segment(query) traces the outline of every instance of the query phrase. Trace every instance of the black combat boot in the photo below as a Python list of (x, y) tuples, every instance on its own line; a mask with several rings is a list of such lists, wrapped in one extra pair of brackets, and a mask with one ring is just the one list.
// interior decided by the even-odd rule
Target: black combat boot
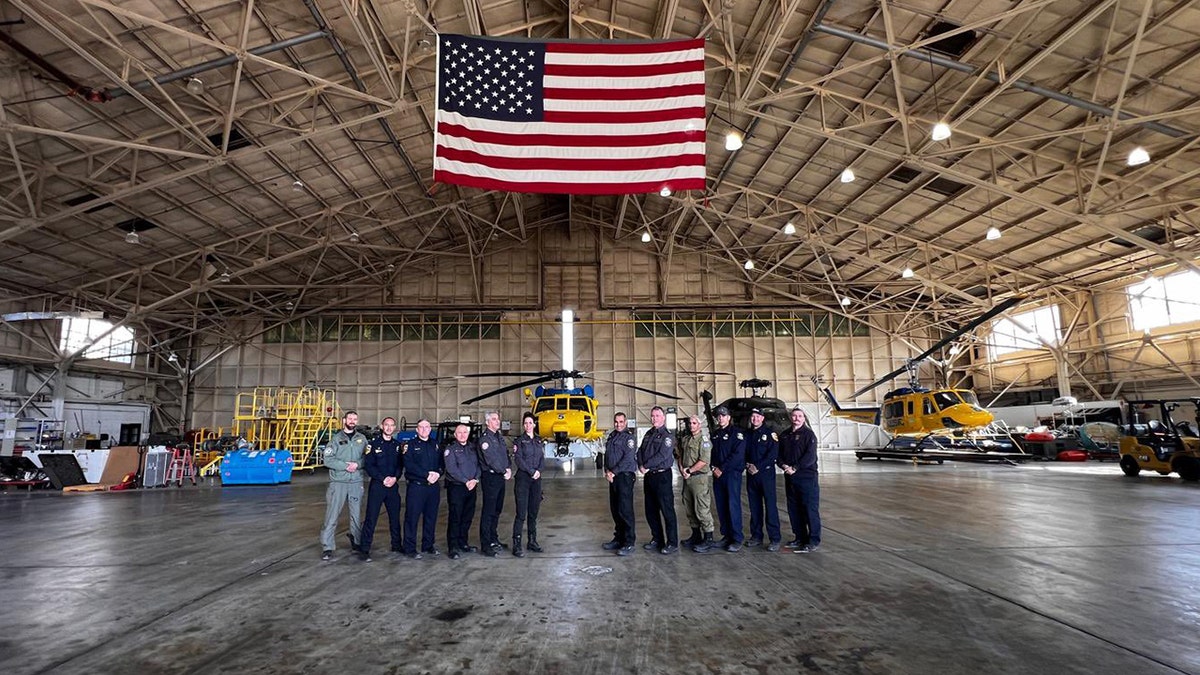
[(713, 539), (713, 532), (705, 532), (702, 541), (694, 546), (692, 550), (697, 553), (706, 553), (713, 549), (715, 545)]
[(525, 552), (522, 548), (522, 541), (520, 535), (514, 535), (512, 542), (512, 552), (515, 557), (521, 558), (525, 556)]
[(528, 551), (536, 553), (543, 553), (543, 548), (538, 543), (536, 530), (531, 529), (529, 532), (528, 545), (527, 547)]
[(691, 528), (691, 535), (689, 538), (682, 542), (682, 544), (688, 547), (692, 547), (698, 544), (703, 540), (702, 537), (700, 528)]

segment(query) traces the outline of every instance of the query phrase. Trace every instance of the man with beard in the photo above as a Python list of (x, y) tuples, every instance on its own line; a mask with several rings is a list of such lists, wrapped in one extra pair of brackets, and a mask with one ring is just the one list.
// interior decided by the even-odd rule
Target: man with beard
[(327, 505), (323, 527), (319, 536), (323, 551), (321, 560), (330, 560), (335, 549), (334, 538), (338, 520), (344, 504), (348, 507), (350, 527), (349, 538), (352, 551), (358, 552), (361, 531), (360, 512), (363, 489), (362, 474), (359, 470), (367, 442), (366, 436), (356, 430), (358, 418), (357, 412), (352, 410), (345, 413), (342, 420), (343, 428), (333, 435), (324, 449), (323, 463), (329, 470), (329, 484), (326, 495)]
[(627, 429), (627, 417), (623, 412), (619, 412), (614, 415), (614, 428), (606, 440), (604, 456), (605, 466), (605, 477), (609, 484), (609, 506), (615, 526), (613, 539), (603, 545), (604, 550), (616, 551), (617, 555), (624, 556), (632, 555), (635, 551), (636, 533), (633, 503), (633, 492), (637, 469), (636, 450), (636, 441), (633, 433)]

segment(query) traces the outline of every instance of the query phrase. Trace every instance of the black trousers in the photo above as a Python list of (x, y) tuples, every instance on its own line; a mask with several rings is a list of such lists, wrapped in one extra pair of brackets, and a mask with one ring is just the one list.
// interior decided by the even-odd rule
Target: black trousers
[(466, 485), (458, 483), (447, 483), (448, 522), (447, 527), (447, 547), (451, 551), (467, 548), (468, 534), (475, 511), (477, 490), (468, 490)]
[(422, 529), (421, 550), (428, 551), (434, 548), (436, 522), (440, 501), (440, 493), (437, 485), (409, 482), (406, 491), (406, 497), (408, 508), (405, 513), (403, 553), (409, 554), (416, 553), (416, 538), (419, 521)]
[(801, 545), (819, 545), (821, 538), (821, 521), (819, 511), (819, 485), (817, 475), (794, 475), (785, 477), (785, 492), (790, 520), (794, 535)]
[(514, 481), (514, 498), (516, 505), (516, 513), (513, 528), (513, 538), (515, 539), (520, 536), (523, 528), (527, 523), (528, 536), (530, 541), (536, 540), (537, 532), (537, 519), (542, 498), (542, 485), (540, 477), (536, 480), (529, 474), (523, 471), (517, 471)]
[(364, 553), (370, 551), (373, 542), (374, 532), (381, 507), (386, 507), (389, 521), (392, 551), (400, 551), (402, 546), (400, 513), (401, 503), (398, 483), (388, 488), (379, 480), (373, 479), (369, 482), (365, 514), (363, 519), (360, 540), (360, 548)]
[(480, 486), (482, 493), (482, 507), (480, 517), (480, 547), (483, 548), (490, 544), (499, 544), (498, 531), (499, 518), (503, 507), (505, 492), (505, 484), (504, 475), (485, 472), (481, 476)]
[(766, 527), (766, 533), (770, 542), (780, 542), (781, 534), (777, 501), (776, 472), (772, 470), (760, 470), (757, 474), (751, 475), (747, 472), (747, 483), (746, 488), (750, 513), (750, 528), (751, 538), (764, 541), (764, 518)]
[(633, 546), (636, 542), (635, 517), (633, 503), (633, 494), (635, 479), (634, 473), (630, 472), (615, 473), (613, 482), (609, 484), (609, 501), (610, 509), (615, 525), (614, 540), (623, 546)]
[(653, 540), (662, 545), (678, 546), (678, 531), (672, 484), (672, 471), (666, 470), (656, 473), (646, 473), (644, 479), (644, 491), (646, 516)]

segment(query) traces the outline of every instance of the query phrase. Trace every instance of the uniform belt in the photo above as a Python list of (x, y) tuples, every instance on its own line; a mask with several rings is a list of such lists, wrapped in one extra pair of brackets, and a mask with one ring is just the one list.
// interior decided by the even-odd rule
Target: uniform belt
[(648, 473), (652, 474), (656, 474), (668, 471), (670, 471), (670, 469), (655, 469), (651, 470), (648, 470)]
[(486, 469), (486, 473), (499, 475), (505, 473), (503, 472), (490, 469)]

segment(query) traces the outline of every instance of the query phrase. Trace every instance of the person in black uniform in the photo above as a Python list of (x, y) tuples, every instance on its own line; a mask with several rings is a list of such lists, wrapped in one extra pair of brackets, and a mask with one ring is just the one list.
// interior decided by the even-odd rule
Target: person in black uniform
[(760, 409), (752, 409), (750, 418), (751, 426), (747, 433), (746, 454), (747, 475), (746, 485), (750, 514), (750, 539), (744, 543), (749, 547), (756, 547), (762, 544), (764, 532), (764, 510), (765, 516), (766, 533), (769, 538), (767, 551), (776, 552), (780, 549), (781, 535), (778, 510), (775, 466), (778, 458), (778, 435), (764, 424), (765, 418)]
[(450, 558), (458, 560), (463, 552), (469, 552), (474, 549), (468, 545), (467, 539), (476, 504), (477, 487), (479, 483), (480, 472), (477, 448), (469, 441), (470, 427), (465, 423), (461, 423), (456, 426), (454, 433), (455, 440), (444, 449), (444, 462), (447, 478), (446, 482), (448, 510), (447, 538)]
[(719, 427), (711, 436), (712, 445), (713, 489), (725, 550), (732, 553), (740, 551), (743, 540), (741, 502), (742, 473), (745, 469), (745, 437), (742, 431), (732, 426), (729, 411), (725, 406), (718, 406), (714, 411)]
[(785, 545), (796, 553), (810, 553), (816, 551), (820, 544), (821, 536), (821, 523), (819, 511), (819, 494), (816, 437), (811, 427), (807, 425), (804, 411), (798, 406), (791, 411), (792, 427), (780, 437), (779, 465), (784, 474), (785, 493), (790, 522), (795, 538)]
[(672, 484), (672, 468), (674, 464), (675, 437), (673, 433), (665, 427), (665, 412), (660, 406), (654, 406), (651, 411), (652, 427), (643, 438), (637, 454), (639, 469), (644, 475), (644, 491), (646, 515), (653, 539), (643, 547), (648, 550), (658, 549), (664, 555), (678, 551), (678, 531)]
[(537, 543), (537, 519), (542, 496), (541, 471), (544, 460), (544, 443), (534, 434), (535, 418), (533, 413), (526, 411), (522, 418), (523, 433), (514, 441), (513, 458), (516, 468), (514, 482), (514, 498), (516, 505), (516, 514), (513, 526), (512, 552), (515, 557), (524, 557), (521, 538), (522, 529), (527, 523), (528, 539), (528, 550), (537, 553), (543, 552), (543, 548)]
[(481, 473), (482, 506), (480, 517), (480, 546), (484, 555), (495, 557), (503, 548), (498, 538), (498, 526), (505, 495), (505, 483), (512, 478), (509, 453), (506, 442), (500, 432), (501, 422), (499, 412), (489, 410), (485, 415), (485, 428), (479, 436), (479, 462)]
[(609, 504), (615, 527), (613, 539), (602, 546), (606, 550), (615, 550), (617, 555), (628, 556), (635, 552), (636, 535), (633, 502), (633, 492), (635, 480), (635, 473), (638, 469), (636, 455), (636, 442), (633, 433), (627, 429), (627, 419), (625, 413), (619, 412), (614, 415), (614, 428), (606, 440), (604, 456), (605, 466), (605, 477), (609, 484)]
[[(405, 516), (403, 553), (415, 559), (422, 559), (422, 550), (436, 554), (435, 531), (440, 499), (437, 483), (443, 472), (442, 454), (438, 451), (437, 442), (431, 438), (431, 423), (426, 419), (420, 419), (416, 427), (417, 437), (402, 446), (403, 462), (407, 484), (406, 499), (408, 506)], [(422, 533), (421, 550), (417, 549), (416, 537), (418, 526), (418, 518), (422, 518)]]
[(403, 470), (403, 458), (399, 441), (393, 437), (396, 427), (396, 420), (387, 416), (380, 423), (381, 434), (368, 442), (363, 459), (363, 468), (370, 478), (365, 512), (362, 524), (359, 555), (364, 562), (371, 562), (370, 550), (373, 542), (375, 528), (381, 506), (386, 508), (389, 520), (391, 552), (398, 555), (402, 550), (400, 513), (401, 505), (398, 482)]

